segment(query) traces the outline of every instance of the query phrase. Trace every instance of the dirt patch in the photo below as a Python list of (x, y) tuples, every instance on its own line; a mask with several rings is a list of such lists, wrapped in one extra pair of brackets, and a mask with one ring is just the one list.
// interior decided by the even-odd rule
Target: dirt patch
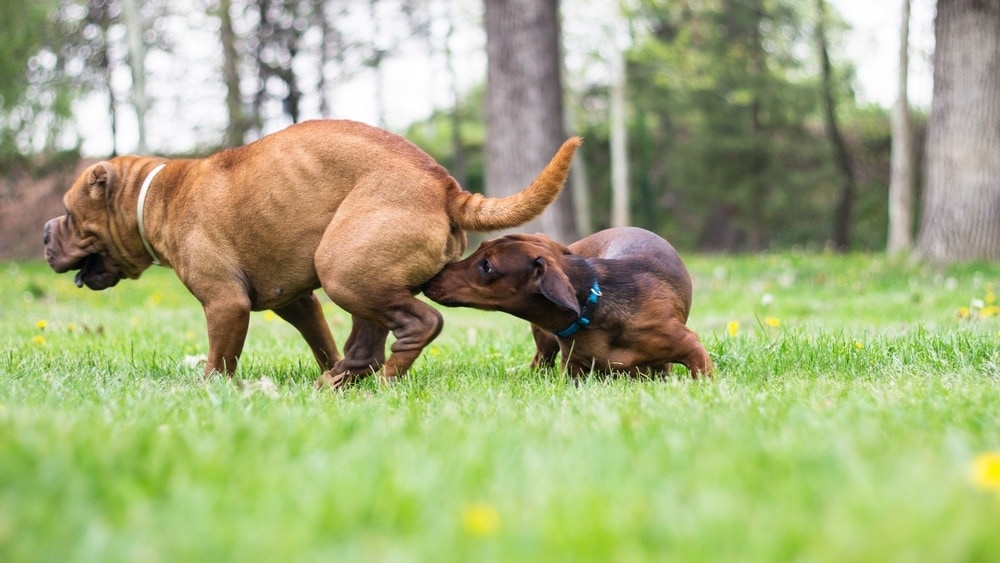
[(65, 212), (61, 199), (75, 177), (94, 161), (88, 160), (41, 175), (35, 175), (28, 173), (16, 173), (0, 178), (0, 260), (12, 260), (41, 259), (43, 250), (42, 237), (43, 226), (46, 221)]

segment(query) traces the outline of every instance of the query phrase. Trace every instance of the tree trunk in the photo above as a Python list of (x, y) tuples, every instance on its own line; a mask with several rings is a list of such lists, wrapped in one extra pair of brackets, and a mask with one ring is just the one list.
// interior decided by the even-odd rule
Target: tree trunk
[[(486, 192), (495, 197), (511, 194), (525, 187), (544, 167), (565, 139), (561, 69), (560, 25), (557, 0), (488, 0), (485, 4), (485, 22), (488, 60), (486, 104), (486, 120), (487, 128), (485, 174)], [(548, 208), (541, 218), (517, 229), (524, 232), (540, 231), (560, 242), (567, 243), (578, 238), (574, 222), (571, 189), (563, 191), (556, 202)]]
[(138, 4), (138, 0), (122, 0), (122, 12), (125, 23), (129, 66), (132, 78), (131, 101), (136, 114), (138, 140), (136, 150), (137, 154), (144, 154), (148, 152), (145, 118), (149, 107), (149, 101), (146, 89), (146, 75), (145, 64), (146, 48), (143, 36), (145, 28)]
[(910, 120), (907, 88), (908, 84), (908, 37), (911, 0), (902, 0), (897, 83), (897, 99), (893, 110), (891, 123), (892, 129), (891, 172), (889, 192), (889, 219), (887, 248), (888, 254), (897, 254), (910, 251), (912, 247), (913, 226), (913, 144)]
[(1000, 5), (994, 1), (970, 0), (938, 0), (935, 27), (934, 81), (932, 106), (928, 125), (926, 182), (923, 195), (924, 206), (917, 250), (920, 256), (935, 263), (944, 263), (975, 260), (1000, 260), (1000, 71)]
[(227, 90), (226, 103), (228, 121), (225, 134), (224, 144), (228, 147), (240, 146), (245, 142), (245, 138), (249, 125), (243, 110), (243, 104), (240, 90), (239, 57), (236, 46), (237, 37), (234, 31), (231, 10), (232, 0), (219, 0), (220, 36), (223, 52), (223, 78)]
[(820, 53), (822, 74), (822, 86), (825, 110), (826, 129), (834, 149), (836, 162), (843, 176), (843, 181), (840, 200), (835, 212), (833, 232), (833, 246), (840, 251), (848, 250), (850, 243), (852, 212), (856, 190), (856, 181), (851, 159), (846, 143), (840, 131), (836, 113), (836, 102), (833, 90), (832, 69), (825, 31), (826, 9), (826, 0), (816, 0), (817, 12), (817, 39)]

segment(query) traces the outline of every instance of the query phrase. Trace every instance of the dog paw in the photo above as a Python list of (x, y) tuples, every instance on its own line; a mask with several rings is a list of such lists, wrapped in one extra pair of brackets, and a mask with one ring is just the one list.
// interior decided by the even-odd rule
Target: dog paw
[(323, 373), (314, 384), (314, 388), (318, 390), (339, 390), (351, 385), (356, 382), (359, 377), (349, 372), (343, 372), (333, 373), (332, 370)]

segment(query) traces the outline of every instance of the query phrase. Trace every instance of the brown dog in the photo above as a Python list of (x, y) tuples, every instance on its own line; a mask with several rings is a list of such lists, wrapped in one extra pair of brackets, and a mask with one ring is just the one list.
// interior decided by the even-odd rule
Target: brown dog
[[(250, 312), (270, 309), (299, 329), (325, 373), (319, 381), (336, 387), (381, 367), (388, 378), (404, 373), (443, 326), (440, 313), (413, 296), (447, 262), (460, 258), (466, 246), (465, 230), (486, 231), (519, 226), (540, 214), (559, 194), (580, 138), (570, 138), (527, 189), (506, 198), (488, 198), (464, 191), (431, 157), (398, 135), (351, 121), (313, 121), (295, 125), (240, 148), (226, 150), (201, 160), (127, 156), (96, 164), (82, 174), (63, 198), (68, 213), (45, 224), (45, 257), (56, 273), (77, 270), (76, 284), (100, 291), (126, 277), (134, 279), (153, 263), (171, 267), (203, 306), (207, 322), (209, 350), (205, 373), (234, 373), (246, 339)], [(341, 359), (313, 291), (321, 286), (334, 302), (353, 315), (353, 325)], [(389, 330), (396, 338), (386, 362), (385, 345)]]
[(443, 305), (503, 311), (531, 322), (537, 350), (531, 366), (553, 366), (556, 354), (561, 351), (564, 365), (574, 377), (592, 371), (622, 371), (640, 375), (650, 372), (669, 373), (670, 363), (684, 363), (693, 377), (712, 374), (712, 361), (696, 335), (685, 326), (691, 305), (692, 283), (682, 260), (668, 242), (647, 230), (628, 227), (604, 230), (565, 247), (542, 235), (508, 235), (483, 243), (477, 251), (464, 260), (449, 264), (423, 287), (425, 295)]

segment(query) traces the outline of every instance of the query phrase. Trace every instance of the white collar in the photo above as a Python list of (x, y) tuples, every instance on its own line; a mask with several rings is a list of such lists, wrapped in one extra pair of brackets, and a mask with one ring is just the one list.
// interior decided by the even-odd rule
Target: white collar
[(143, 217), (144, 205), (147, 193), (153, 179), (164, 167), (165, 163), (157, 166), (147, 175), (142, 185), (138, 196), (137, 207), (137, 219), (138, 229), (141, 240), (147, 251), (152, 258), (152, 264), (157, 266), (161, 264), (151, 245), (148, 241), (145, 235)]

